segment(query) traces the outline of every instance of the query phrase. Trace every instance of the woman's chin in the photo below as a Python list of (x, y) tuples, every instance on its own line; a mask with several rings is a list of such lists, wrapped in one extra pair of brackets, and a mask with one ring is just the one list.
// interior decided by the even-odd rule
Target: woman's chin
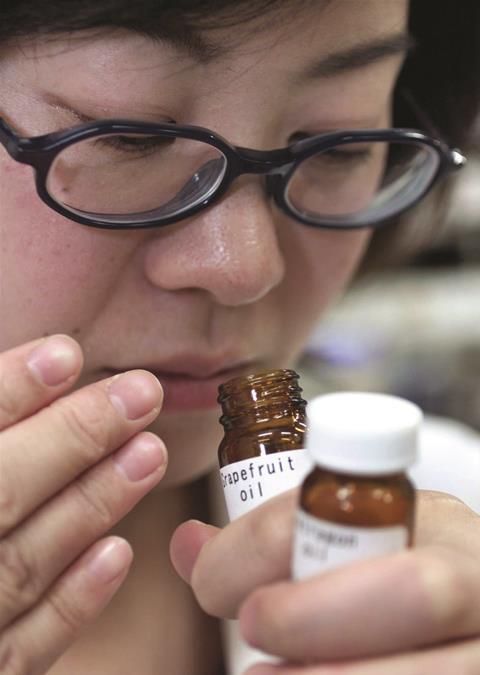
[(191, 411), (174, 411), (162, 410), (158, 418), (148, 429), (159, 436), (165, 444), (168, 452), (168, 466), (165, 476), (154, 491), (185, 485), (193, 482), (217, 469), (218, 465), (217, 453), (220, 442), (223, 436), (223, 430), (219, 423), (220, 409), (216, 404), (214, 408)]

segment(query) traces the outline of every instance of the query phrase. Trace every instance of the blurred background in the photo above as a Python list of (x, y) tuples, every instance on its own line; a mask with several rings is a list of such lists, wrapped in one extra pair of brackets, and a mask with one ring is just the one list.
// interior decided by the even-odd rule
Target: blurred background
[(342, 390), (379, 391), (403, 396), (417, 403), (429, 414), (450, 417), (480, 431), (480, 124), (478, 126), (478, 153), (469, 154), (469, 163), (460, 176), (448, 214), (448, 225), (426, 251), (407, 264), (359, 281), (337, 306), (331, 310), (313, 336), (301, 364), (302, 380), (307, 398), (311, 392)]

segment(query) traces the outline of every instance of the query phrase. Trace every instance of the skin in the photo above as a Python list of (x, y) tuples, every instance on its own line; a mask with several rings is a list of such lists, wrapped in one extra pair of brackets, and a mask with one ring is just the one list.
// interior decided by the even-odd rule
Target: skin
[[(72, 223), (47, 208), (36, 196), (30, 169), (15, 163), (0, 149), (0, 227), (2, 279), (8, 279), (8, 292), (1, 293), (0, 422), (1, 441), (0, 504), (0, 665), (10, 675), (66, 675), (71, 673), (211, 675), (220, 664), (218, 637), (211, 619), (197, 606), (188, 587), (174, 573), (168, 559), (169, 540), (178, 523), (194, 516), (208, 518), (203, 477), (213, 468), (220, 435), (217, 410), (161, 411), (162, 393), (155, 378), (142, 370), (111, 380), (109, 368), (123, 371), (185, 355), (248, 361), (252, 369), (293, 365), (313, 325), (350, 280), (367, 244), (370, 232), (336, 233), (305, 228), (280, 215), (267, 200), (257, 177), (242, 178), (221, 202), (185, 222), (158, 231), (106, 232)], [(245, 33), (239, 42), (237, 30), (214, 31), (208, 38), (229, 50), (205, 64), (170, 47), (133, 34), (109, 32), (6, 47), (0, 52), (1, 115), (23, 135), (41, 134), (78, 124), (79, 115), (177, 121), (211, 128), (235, 144), (263, 149), (285, 146), (298, 131), (313, 133), (334, 128), (381, 127), (389, 123), (391, 94), (401, 62), (400, 55), (333, 78), (293, 86), (286, 81), (313, 59), (365, 39), (401, 29), (406, 23), (406, 2), (371, 0), (361, 3), (335, 3), (300, 13), (288, 25), (271, 22), (266, 30)], [(183, 578), (190, 579), (202, 606), (215, 616), (233, 612), (253, 594), (252, 609), (241, 610), (246, 637), (272, 618), (255, 615), (255, 598), (265, 584), (285, 578), (285, 567), (242, 581), (240, 568), (224, 584), (226, 598), (233, 596), (229, 584), (242, 588), (228, 608), (218, 607), (214, 590), (203, 582), (210, 561), (219, 570), (227, 558), (221, 542), (232, 538), (233, 550), (242, 549), (242, 530), (234, 523), (222, 532), (189, 521), (172, 539), (172, 560)], [(272, 627), (264, 645), (288, 659), (296, 659), (295, 647), (287, 655)], [(284, 544), (276, 540), (268, 543), (269, 556), (285, 563)], [(129, 481), (115, 463), (136, 446), (137, 454), (128, 458)], [(452, 514), (461, 533), (467, 528), (465, 511), (456, 506)], [(293, 505), (282, 502), (280, 521), (288, 523)], [(389, 644), (389, 652), (408, 652), (404, 643)], [(258, 527), (258, 513), (245, 519), (246, 527)], [(197, 554), (207, 539), (212, 558)], [(59, 332), (72, 337), (42, 338)], [(285, 598), (292, 591), (284, 580)]]

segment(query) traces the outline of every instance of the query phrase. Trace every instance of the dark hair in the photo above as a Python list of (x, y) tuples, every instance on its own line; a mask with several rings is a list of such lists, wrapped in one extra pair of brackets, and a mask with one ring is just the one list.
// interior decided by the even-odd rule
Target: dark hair
[[(306, 4), (315, 0), (103, 0), (53, 0), (42, 5), (34, 0), (3, 0), (0, 6), (0, 43), (11, 38), (38, 35), (50, 35), (87, 30), (109, 28), (121, 28), (135, 31), (153, 38), (165, 38), (184, 47), (189, 47), (201, 57), (208, 52), (208, 44), (200, 36), (200, 32), (217, 28), (227, 28), (242, 22), (247, 23), (259, 16), (271, 14), (274, 9), (300, 3)], [(330, 0), (317, 0), (323, 3)]]
[[(410, 0), (410, 31), (417, 45), (406, 62), (398, 80), (394, 110), (395, 126), (426, 128), (425, 119), (412, 109), (401, 92), (405, 90), (432, 125), (432, 133), (440, 134), (449, 144), (468, 150), (471, 144), (474, 124), (480, 109), (480, 0)], [(265, 14), (267, 22), (276, 10), (294, 9), (300, 4), (318, 5), (320, 0), (51, 0), (41, 3), (36, 0), (0, 0), (0, 44), (19, 38), (35, 35), (48, 35), (92, 29), (127, 28), (154, 38), (164, 37), (188, 47), (199, 54), (208, 57), (208, 47), (201, 35), (201, 31), (245, 23)], [(432, 220), (437, 222), (449, 192), (449, 184), (444, 181), (414, 213), (375, 234), (367, 257), (368, 265), (376, 259), (388, 262), (387, 251), (402, 248), (416, 248), (431, 229)], [(405, 221), (417, 222), (428, 217), (429, 223), (411, 228)], [(405, 227), (410, 233), (406, 238)], [(326, 4), (333, 0), (321, 0)]]

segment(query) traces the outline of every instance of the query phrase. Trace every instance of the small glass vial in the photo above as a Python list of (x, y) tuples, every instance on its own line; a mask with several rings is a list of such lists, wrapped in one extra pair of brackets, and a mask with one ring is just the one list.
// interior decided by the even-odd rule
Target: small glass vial
[(218, 400), (222, 407), (223, 414), (220, 421), (226, 431), (218, 452), (221, 476), (229, 517), (233, 520), (277, 494), (299, 485), (312, 466), (304, 447), (304, 438), (306, 430), (305, 411), (306, 402), (302, 399), (298, 373), (292, 370), (275, 370), (233, 379), (220, 386)]
[(294, 579), (302, 579), (345, 564), (398, 551), (411, 545), (414, 520), (415, 489), (404, 472), (416, 459), (418, 433), (422, 417), (420, 409), (415, 405), (398, 397), (360, 392), (331, 394), (315, 398), (308, 406), (307, 413), (309, 429), (307, 447), (316, 465), (303, 482), (299, 502), (293, 552), (292, 575)]

